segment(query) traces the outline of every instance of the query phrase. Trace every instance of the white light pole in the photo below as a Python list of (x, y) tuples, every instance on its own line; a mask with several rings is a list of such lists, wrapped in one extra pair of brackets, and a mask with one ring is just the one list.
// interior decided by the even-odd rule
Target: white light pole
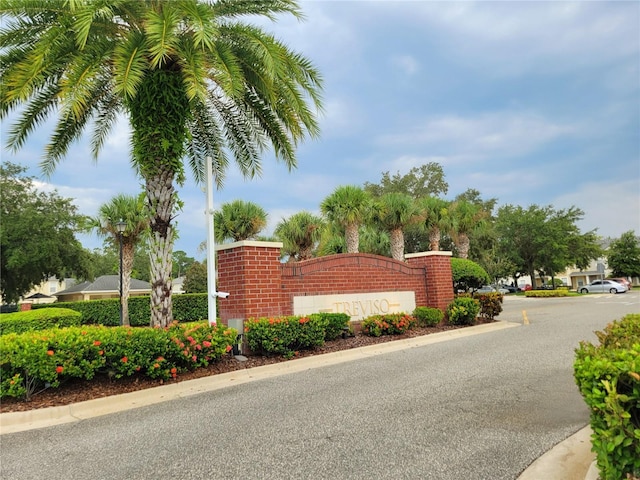
[(207, 220), (207, 281), (208, 303), (208, 321), (211, 326), (216, 325), (216, 298), (217, 294), (216, 289), (215, 256), (214, 223), (213, 194), (213, 185), (212, 158), (208, 155), (206, 158), (206, 209), (205, 213)]

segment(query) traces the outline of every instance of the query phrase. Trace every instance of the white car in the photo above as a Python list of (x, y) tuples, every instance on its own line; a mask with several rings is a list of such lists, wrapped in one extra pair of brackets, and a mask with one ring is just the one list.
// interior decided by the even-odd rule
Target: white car
[(611, 280), (596, 280), (585, 286), (579, 288), (579, 293), (623, 293), (627, 291), (627, 287), (615, 281)]

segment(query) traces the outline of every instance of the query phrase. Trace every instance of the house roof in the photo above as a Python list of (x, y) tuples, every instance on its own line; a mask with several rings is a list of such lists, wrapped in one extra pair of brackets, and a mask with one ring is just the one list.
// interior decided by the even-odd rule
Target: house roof
[[(77, 293), (115, 292), (119, 292), (119, 275), (105, 275), (96, 278), (93, 282), (87, 281), (81, 283), (64, 290), (54, 293), (55, 296)], [(130, 291), (150, 291), (151, 285), (147, 282), (131, 278), (130, 284)]]

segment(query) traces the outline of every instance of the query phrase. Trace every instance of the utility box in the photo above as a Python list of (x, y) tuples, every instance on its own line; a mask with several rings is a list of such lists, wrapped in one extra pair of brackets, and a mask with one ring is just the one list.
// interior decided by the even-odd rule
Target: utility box
[(228, 320), (227, 324), (229, 328), (235, 329), (238, 333), (238, 343), (233, 348), (233, 355), (241, 355), (244, 350), (243, 346), (244, 340), (244, 320), (241, 318), (233, 318)]

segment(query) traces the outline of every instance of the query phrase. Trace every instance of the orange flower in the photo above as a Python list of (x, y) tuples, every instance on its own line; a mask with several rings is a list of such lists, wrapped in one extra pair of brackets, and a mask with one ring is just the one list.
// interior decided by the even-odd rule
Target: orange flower
[(125, 356), (121, 358), (121, 362), (126, 363), (128, 362), (128, 358)]
[(226, 350), (226, 352), (228, 352), (232, 350), (232, 346), (231, 345), (227, 345)]
[(47, 353), (47, 355), (52, 356), (54, 355), (54, 351), (52, 350), (48, 350)]
[(97, 340), (96, 339), (93, 343), (94, 346), (98, 346), (101, 345), (101, 342)]
[(56, 373), (61, 374), (63, 372), (64, 368), (61, 366), (57, 366), (56, 369)]
[(100, 354), (98, 355), (103, 355), (104, 353), (103, 349), (102, 351), (101, 349), (98, 353)]
[(177, 368), (173, 367), (170, 371), (172, 374), (176, 374), (177, 372)]

